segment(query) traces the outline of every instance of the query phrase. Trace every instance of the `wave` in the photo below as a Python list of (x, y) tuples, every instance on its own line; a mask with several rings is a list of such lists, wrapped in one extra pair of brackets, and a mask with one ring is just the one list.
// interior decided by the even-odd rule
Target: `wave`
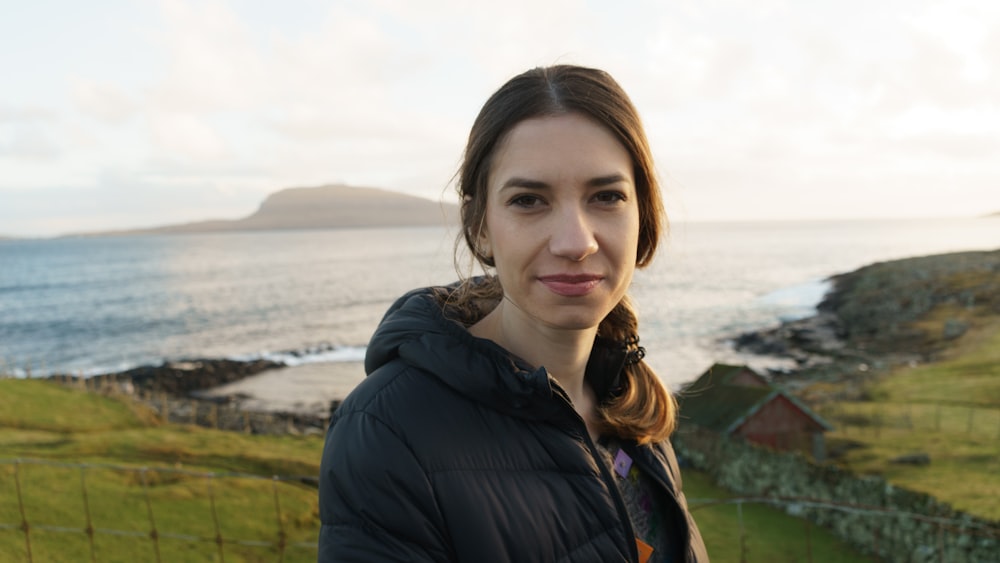
[(168, 363), (195, 362), (200, 360), (219, 359), (241, 362), (251, 362), (261, 360), (267, 360), (290, 367), (308, 364), (323, 363), (357, 363), (364, 362), (367, 346), (338, 346), (325, 343), (291, 350), (275, 351), (264, 351), (253, 353), (227, 355), (220, 357), (204, 357), (162, 358), (157, 360), (147, 359), (127, 361), (112, 365), (101, 365), (71, 370), (49, 369), (42, 368), (38, 369), (16, 367), (0, 361), (0, 377), (11, 377), (20, 379), (61, 375), (69, 375), (86, 378), (102, 375), (118, 373), (145, 366), (156, 366)]
[(767, 307), (772, 307), (780, 310), (778, 316), (781, 321), (792, 321), (807, 317), (816, 313), (817, 307), (825, 296), (832, 288), (832, 282), (828, 279), (818, 279), (807, 282), (777, 289), (756, 299), (757, 304)]
[(340, 363), (363, 362), (367, 350), (366, 346), (335, 346), (327, 344), (300, 349), (276, 352), (265, 352), (255, 355), (243, 355), (229, 358), (244, 361), (250, 361), (260, 359), (269, 360), (291, 366), (316, 363)]

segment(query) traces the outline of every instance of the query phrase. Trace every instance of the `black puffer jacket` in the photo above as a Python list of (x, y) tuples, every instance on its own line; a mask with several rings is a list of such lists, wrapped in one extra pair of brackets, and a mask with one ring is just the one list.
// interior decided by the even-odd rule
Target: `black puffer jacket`
[[(637, 550), (626, 509), (608, 468), (598, 458), (582, 419), (544, 369), (530, 369), (491, 341), (475, 338), (459, 324), (446, 319), (429, 289), (409, 293), (390, 308), (369, 345), (365, 365), (369, 375), (339, 407), (329, 429), (321, 466), (319, 504), (322, 526), (319, 542), (319, 561), (472, 561), (478, 562), (637, 561)], [(667, 492), (688, 561), (708, 561), (702, 540), (688, 513), (672, 448), (667, 444), (628, 448), (639, 467), (654, 476)]]

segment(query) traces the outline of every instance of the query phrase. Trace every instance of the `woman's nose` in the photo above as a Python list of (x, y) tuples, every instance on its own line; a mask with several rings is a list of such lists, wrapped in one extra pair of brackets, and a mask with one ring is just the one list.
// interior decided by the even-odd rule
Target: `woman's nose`
[(598, 250), (598, 244), (595, 235), (586, 215), (581, 209), (571, 208), (565, 210), (554, 217), (549, 243), (550, 252), (554, 255), (576, 261), (580, 261), (593, 254)]

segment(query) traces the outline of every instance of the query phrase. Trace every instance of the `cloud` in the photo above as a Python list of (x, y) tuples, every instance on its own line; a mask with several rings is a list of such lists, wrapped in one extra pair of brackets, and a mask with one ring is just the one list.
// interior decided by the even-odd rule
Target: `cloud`
[(228, 151), (225, 142), (213, 127), (195, 115), (179, 113), (155, 113), (150, 118), (150, 130), (156, 147), (163, 150), (166, 154), (196, 161), (205, 160), (217, 160), (227, 157)]
[(0, 172), (9, 166), (12, 161), (19, 160), (46, 162), (58, 157), (60, 148), (52, 131), (58, 121), (54, 113), (47, 109), (29, 106), (18, 107), (8, 106), (0, 106)]
[(130, 96), (122, 89), (110, 83), (102, 83), (88, 79), (82, 78), (76, 81), (73, 88), (73, 94), (78, 108), (84, 113), (109, 125), (115, 125), (122, 124), (135, 114), (136, 107)]
[(45, 108), (33, 106), (24, 106), (18, 107), (0, 104), (0, 124), (21, 124), (51, 121), (55, 118), (55, 114), (50, 110)]
[[(0, 128), (0, 158), (12, 158), (49, 161), (59, 156), (60, 150), (58, 145), (46, 129), (38, 126), (21, 126), (13, 128), (7, 135), (3, 135)], [(2, 137), (7, 137), (6, 141)]]
[(36, 98), (5, 94), (17, 105), (0, 106), (0, 189), (85, 190), (102, 188), (135, 205), (114, 220), (176, 213), (191, 221), (199, 205), (210, 211), (216, 203), (181, 206), (182, 200), (199, 198), (199, 189), (244, 210), (280, 187), (342, 181), (437, 197), (454, 172), (470, 126), (482, 103), (505, 79), (529, 67), (564, 61), (606, 68), (622, 83), (642, 113), (660, 168), (686, 198), (691, 218), (807, 216), (811, 213), (860, 210), (867, 190), (930, 199), (935, 182), (962, 182), (955, 192), (1000, 203), (980, 187), (1000, 178), (995, 131), (1000, 130), (1000, 6), (990, 2), (913, 3), (900, 0), (843, 3), (644, 1), (616, 5), (575, 0), (514, 0), (495, 7), (443, 0), (351, 0), (313, 3), (300, 10), (221, 0), (160, 0), (153, 8), (141, 2), (106, 39), (99, 50), (81, 44), (73, 56), (43, 64), (50, 76)]

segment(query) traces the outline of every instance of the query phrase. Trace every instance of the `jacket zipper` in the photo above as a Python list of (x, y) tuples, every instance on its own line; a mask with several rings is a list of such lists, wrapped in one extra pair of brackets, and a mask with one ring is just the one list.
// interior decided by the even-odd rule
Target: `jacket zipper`
[(635, 542), (636, 537), (627, 508), (612, 475), (597, 450), (584, 421), (572, 406), (572, 403), (562, 388), (553, 381), (552, 385), (572, 414), (577, 425), (577, 429), (583, 437), (593, 459), (600, 470), (602, 478), (612, 497), (618, 512), (619, 519), (625, 526), (627, 548), (632, 562), (638, 562), (638, 548)]
[(644, 459), (631, 446), (627, 452), (632, 458), (634, 463), (637, 463), (647, 476), (651, 477), (661, 489), (665, 491), (667, 495), (674, 505), (673, 509), (675, 518), (682, 522), (682, 532), (681, 536), (686, 545), (686, 550), (685, 557), (687, 561), (695, 561), (694, 554), (690, 541), (691, 532), (687, 514), (682, 508), (675, 492), (674, 487), (670, 486), (660, 475), (646, 464)]

